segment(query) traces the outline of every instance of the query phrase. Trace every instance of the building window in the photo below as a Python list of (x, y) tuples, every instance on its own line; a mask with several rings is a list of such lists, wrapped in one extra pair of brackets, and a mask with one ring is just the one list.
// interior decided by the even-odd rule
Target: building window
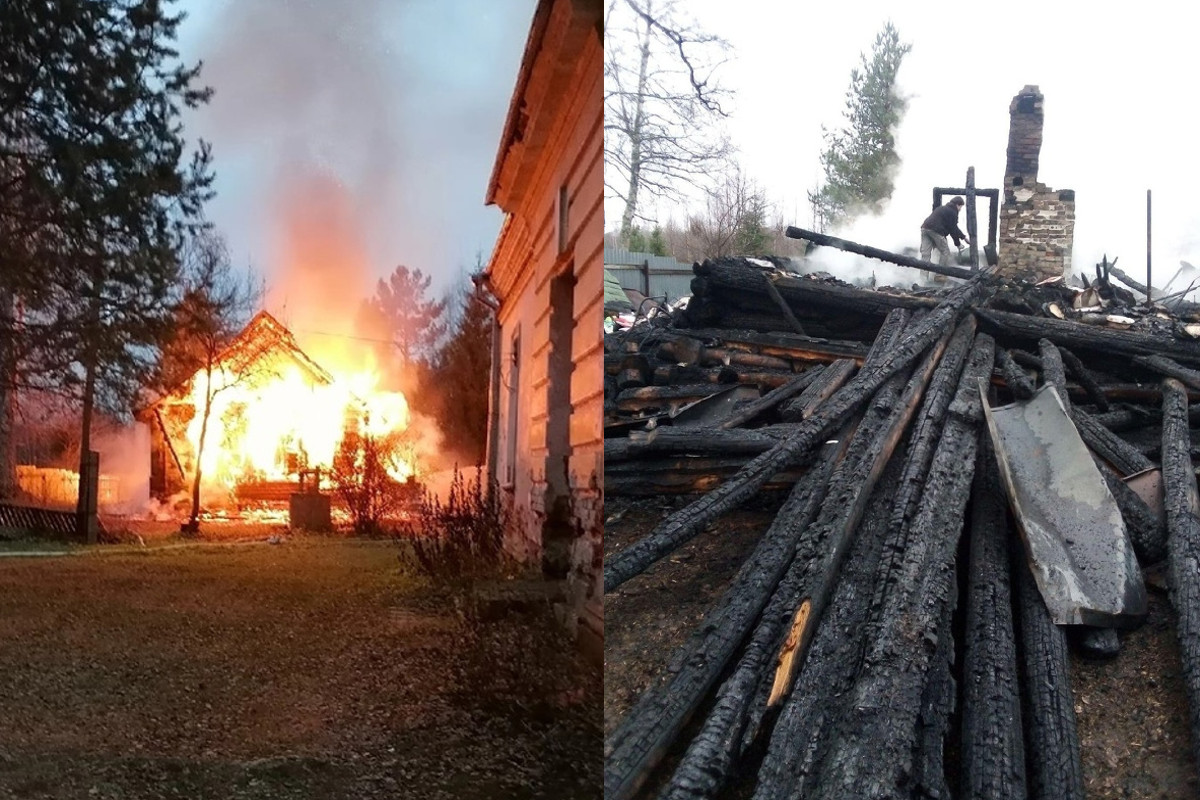
[(558, 253), (562, 253), (567, 249), (569, 238), (569, 201), (568, 188), (565, 184), (559, 188), (558, 199)]

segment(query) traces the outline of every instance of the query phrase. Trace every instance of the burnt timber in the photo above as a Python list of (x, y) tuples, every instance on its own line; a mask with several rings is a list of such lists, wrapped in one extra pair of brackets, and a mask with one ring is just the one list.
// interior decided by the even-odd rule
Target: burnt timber
[[(1192, 320), (1162, 306), (1137, 305), (1101, 271), (1089, 285), (1105, 300), (1102, 312), (1078, 303), (1080, 291), (1061, 282), (1034, 285), (964, 268), (939, 287), (874, 290), (763, 266), (759, 260), (726, 258), (697, 263), (689, 307), (605, 338), (611, 377), (635, 354), (648, 365), (645, 397), (698, 399), (723, 387), (719, 382), (671, 381), (685, 370), (723, 370), (725, 385), (757, 386), (760, 394), (710, 424), (676, 426), (672, 407), (606, 404), (606, 493), (613, 497), (664, 476), (677, 475), (676, 490), (687, 495), (643, 538), (605, 556), (606, 592), (636, 591), (642, 574), (693, 537), (720, 537), (723, 515), (783, 486), (791, 491), (728, 589), (605, 741), (606, 798), (687, 800), (738, 797), (1082, 797), (1082, 777), (1066, 653), (1094, 631), (1067, 636), (1050, 622), (1019, 548), (981, 418), (981, 384), (993, 406), (1018, 400), (1044, 384), (1054, 385), (1117, 502), (1141, 566), (1169, 569), (1186, 663), (1200, 663), (1200, 587), (1183, 565), (1200, 558), (1200, 500), (1196, 500), (1193, 428), (1200, 428), (1200, 343)], [(1161, 465), (1168, 494), (1166, 523), (1123, 479)], [(1185, 667), (1194, 735), (1200, 739), (1200, 673)], [(891, 254), (891, 262), (931, 272), (925, 263)]]

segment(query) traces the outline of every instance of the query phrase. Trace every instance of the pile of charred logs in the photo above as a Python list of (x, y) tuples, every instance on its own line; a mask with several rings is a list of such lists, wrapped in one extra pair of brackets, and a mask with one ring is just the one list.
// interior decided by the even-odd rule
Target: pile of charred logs
[[(916, 797), (1083, 797), (1082, 774), (1067, 659), (1068, 638), (1093, 654), (1116, 655), (1120, 642), (1114, 629), (1055, 626), (1035, 585), (1002, 482), (983, 408), (1029, 398), (1040, 384), (1052, 385), (1115, 498), (1139, 565), (1166, 564), (1182, 642), (1195, 744), (1200, 740), (1200, 631), (1200, 511), (1191, 443), (1200, 397), (1200, 341), (1192, 340), (1187, 308), (1148, 307), (1100, 273), (1087, 287), (1024, 284), (965, 270), (933, 291), (874, 291), (790, 274), (740, 258), (697, 263), (687, 311), (606, 339), (606, 494), (690, 492), (696, 495), (637, 542), (605, 556), (605, 591), (614, 592), (697, 535), (720, 535), (720, 517), (771, 487), (786, 489), (786, 499), (723, 595), (605, 742), (605, 789), (610, 800), (647, 795), (648, 786), (669, 800), (720, 797), (736, 779), (758, 799)], [(1161, 466), (1160, 495), (1138, 494), (1125, 479)], [(1080, 319), (1097, 305), (1125, 323)]]

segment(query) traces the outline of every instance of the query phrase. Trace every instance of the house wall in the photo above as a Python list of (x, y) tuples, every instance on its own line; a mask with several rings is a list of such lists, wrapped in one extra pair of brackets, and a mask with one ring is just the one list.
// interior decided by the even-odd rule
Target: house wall
[(999, 215), (999, 235), (998, 246), (1001, 272), (1010, 276), (1036, 280), (1060, 276), (1070, 271), (1075, 213), (1075, 193), (1071, 190), (1057, 191), (1037, 181), (1044, 120), (1043, 96), (1036, 86), (1026, 86), (1010, 103), (1010, 129), (1003, 199)]
[[(550, 5), (541, 51), (532, 63), (521, 106), (529, 116), (521, 140), (502, 156), (496, 202), (509, 214), (492, 257), (488, 273), (500, 303), (498, 315), (501, 348), (496, 477), (512, 503), (519, 524), (508, 545), (526, 560), (540, 563), (548, 577), (564, 579), (569, 601), (564, 606), (564, 623), (602, 637), (602, 354), (603, 298), (602, 53), (599, 29), (587, 15), (587, 3), (554, 0)], [(519, 341), (519, 353), (514, 361), (514, 341)]]

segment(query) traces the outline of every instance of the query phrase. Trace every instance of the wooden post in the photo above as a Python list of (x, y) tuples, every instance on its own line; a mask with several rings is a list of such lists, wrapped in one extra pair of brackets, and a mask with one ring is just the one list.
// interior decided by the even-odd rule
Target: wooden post
[(1151, 270), (1151, 190), (1148, 188), (1146, 196), (1147, 220), (1147, 241), (1146, 260), (1147, 278), (1146, 282), (1147, 292), (1147, 307), (1151, 307), (1153, 299), (1152, 296), (1153, 288)]
[(967, 231), (969, 239), (970, 264), (972, 271), (978, 271), (979, 266), (977, 235), (976, 193), (975, 188), (975, 171), (973, 166), (968, 168), (966, 180), (966, 194), (965, 199), (967, 210)]

